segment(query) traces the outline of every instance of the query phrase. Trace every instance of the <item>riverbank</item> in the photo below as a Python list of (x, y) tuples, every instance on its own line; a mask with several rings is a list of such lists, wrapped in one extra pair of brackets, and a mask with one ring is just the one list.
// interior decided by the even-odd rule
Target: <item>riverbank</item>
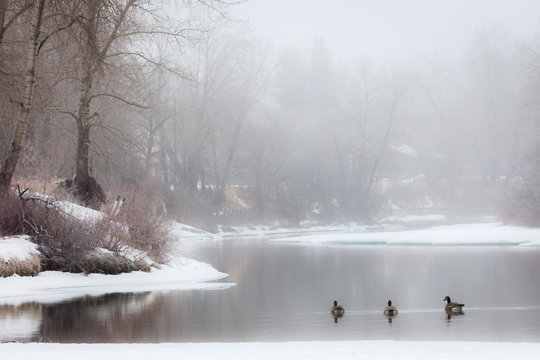
[[(266, 236), (272, 241), (294, 243), (308, 245), (387, 245), (446, 246), (519, 246), (523, 247), (540, 246), (540, 229), (510, 226), (493, 223), (484, 223), (437, 226), (423, 229), (394, 231), (390, 228), (378, 230), (356, 226), (330, 227), (319, 227), (311, 229), (253, 229), (244, 231), (215, 234), (207, 233), (182, 224), (176, 224), (172, 229), (175, 237), (184, 241), (195, 242), (202, 239), (207, 240), (220, 241), (237, 236), (251, 237)], [(90, 275), (45, 271), (34, 277), (13, 276), (0, 279), (0, 304), (16, 304), (28, 301), (59, 301), (66, 298), (83, 295), (97, 295), (114, 292), (137, 292), (157, 290), (184, 289), (222, 289), (235, 285), (227, 283), (212, 283), (212, 281), (224, 278), (228, 275), (214, 269), (211, 265), (181, 256), (179, 252), (170, 263), (159, 268), (152, 268), (150, 272), (137, 271), (115, 275), (89, 274)], [(14, 241), (9, 241), (9, 246), (0, 247), (0, 259), (15, 256), (21, 260), (37, 252), (31, 243), (19, 239), (20, 247), (14, 247)]]
[(385, 341), (348, 341), (344, 342), (296, 342), (274, 343), (195, 343), (173, 344), (52, 344), (41, 343), (25, 344), (0, 344), (0, 357), (12, 360), (30, 359), (51, 360), (71, 360), (75, 358), (80, 360), (115, 359), (120, 355), (129, 360), (167, 359), (179, 358), (204, 360), (208, 359), (233, 360), (252, 359), (284, 359), (288, 358), (317, 360), (322, 359), (377, 359), (381, 360), (410, 359), (419, 360), (450, 359), (499, 360), (497, 359), (529, 360), (540, 352), (540, 343), (505, 343), (483, 342), (419, 342)]
[[(219, 283), (211, 282), (229, 276), (219, 271), (210, 265), (196, 260), (179, 255), (180, 251), (178, 249), (168, 264), (150, 268), (150, 272), (136, 271), (114, 275), (71, 273), (55, 271), (44, 271), (35, 276), (22, 276), (14, 275), (0, 279), (0, 304), (17, 305), (26, 302), (32, 301), (44, 303), (55, 302), (83, 295), (100, 295), (108, 293), (158, 291), (172, 290), (211, 289), (223, 289), (235, 285), (231, 283)], [(36, 246), (23, 236), (7, 238), (0, 238), (0, 260), (8, 263), (17, 260), (24, 264), (25, 259), (36, 257)]]

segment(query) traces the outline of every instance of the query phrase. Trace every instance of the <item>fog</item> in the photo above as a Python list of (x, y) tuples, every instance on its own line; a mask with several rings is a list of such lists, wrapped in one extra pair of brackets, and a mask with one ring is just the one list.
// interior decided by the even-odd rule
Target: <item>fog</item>
[[(491, 215), (516, 223), (540, 224), (539, 140), (540, 94), (540, 4), (536, 1), (427, 1), (221, 1), (203, 0), (192, 2), (151, 2), (129, 10), (126, 17), (118, 16), (121, 2), (99, 4), (112, 20), (93, 27), (72, 26), (58, 13), (96, 10), (76, 7), (45, 8), (44, 32), (51, 34), (36, 63), (37, 88), (25, 151), (17, 170), (20, 178), (52, 182), (59, 178), (86, 179), (86, 188), (91, 188), (93, 176), (108, 195), (121, 193), (133, 207), (141, 206), (199, 225), (254, 222), (296, 226), (301, 223), (372, 222), (388, 216), (429, 215), (476, 217)], [(14, 1), (5, 18), (21, 16), (0, 42), (3, 83), (0, 158), (8, 153), (25, 83), (20, 75), (25, 68), (23, 44), (30, 14), (18, 11)], [(92, 191), (76, 195), (86, 204), (103, 202), (104, 196)], [(78, 76), (92, 67), (93, 77)], [(117, 20), (120, 34), (110, 24)], [(87, 41), (73, 42), (73, 37), (82, 37)], [(98, 57), (92, 49), (102, 47)]]
[(364, 0), (311, 1), (307, 0), (277, 0), (273, 1), (249, 1), (233, 10), (239, 20), (247, 22), (260, 37), (271, 41), (276, 48), (289, 47), (308, 51), (314, 39), (323, 38), (334, 60), (346, 62), (359, 57), (368, 57), (374, 61), (391, 62), (423, 63), (426, 57), (446, 57), (461, 58), (468, 47), (472, 36), (476, 31), (491, 27), (495, 27), (512, 37), (529, 38), (535, 35), (540, 17), (540, 4), (533, 0), (483, 0), (471, 1), (413, 0), (409, 1), (391, 0), (374, 1)]

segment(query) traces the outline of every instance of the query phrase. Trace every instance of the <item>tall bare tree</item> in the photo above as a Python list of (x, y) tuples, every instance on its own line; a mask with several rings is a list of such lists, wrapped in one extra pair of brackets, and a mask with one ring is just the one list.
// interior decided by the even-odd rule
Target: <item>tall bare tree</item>
[(36, 61), (38, 52), (40, 32), (46, 0), (36, 0), (34, 4), (32, 15), (30, 36), (27, 45), (26, 63), (24, 79), (24, 91), (22, 104), (20, 104), (19, 116), (9, 150), (0, 173), (0, 194), (7, 194), (20, 156), (23, 148), (23, 141), (31, 108), (34, 89)]

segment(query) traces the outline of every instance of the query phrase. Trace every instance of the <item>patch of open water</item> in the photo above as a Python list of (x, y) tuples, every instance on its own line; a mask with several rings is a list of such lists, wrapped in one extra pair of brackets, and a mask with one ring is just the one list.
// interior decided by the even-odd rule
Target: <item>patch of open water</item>
[[(364, 340), (379, 339), (412, 340), (487, 341), (539, 342), (540, 336), (540, 285), (540, 249), (514, 246), (443, 246), (301, 245), (269, 242), (263, 239), (232, 239), (194, 243), (185, 247), (186, 255), (211, 264), (219, 270), (230, 274), (223, 282), (236, 282), (236, 286), (224, 290), (204, 291), (199, 290), (112, 294), (96, 297), (89, 296), (53, 304), (28, 303), (20, 306), (0, 306), (0, 341), (37, 341), (93, 343), (98, 342), (217, 342), (340, 340)], [(442, 299), (447, 295), (456, 301), (465, 303), (464, 313), (447, 317)], [(390, 298), (400, 312), (391, 322), (383, 315), (382, 310)], [(328, 313), (334, 299), (345, 307), (345, 316), (336, 320)]]

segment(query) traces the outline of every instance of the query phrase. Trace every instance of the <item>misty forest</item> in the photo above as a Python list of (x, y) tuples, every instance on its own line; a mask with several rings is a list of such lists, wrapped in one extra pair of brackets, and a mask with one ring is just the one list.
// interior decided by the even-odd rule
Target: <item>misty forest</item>
[(421, 64), (383, 63), (370, 59), (368, 54), (343, 61), (334, 59), (323, 38), (314, 37), (306, 51), (276, 47), (256, 37), (249, 24), (228, 14), (236, 2), (206, 1), (165, 2), (129, 1), (1, 1), (0, 6), (0, 108), (0, 157), (1, 161), (0, 190), (4, 193), (16, 186), (73, 198), (77, 203), (99, 209), (120, 194), (128, 207), (160, 214), (211, 229), (217, 224), (282, 224), (349, 222), (372, 223), (385, 216), (437, 213), (460, 217), (496, 215), (511, 223), (540, 225), (539, 141), (540, 89), (540, 38), (513, 38), (493, 25), (472, 33), (460, 56), (449, 61), (442, 57), (426, 57)]

